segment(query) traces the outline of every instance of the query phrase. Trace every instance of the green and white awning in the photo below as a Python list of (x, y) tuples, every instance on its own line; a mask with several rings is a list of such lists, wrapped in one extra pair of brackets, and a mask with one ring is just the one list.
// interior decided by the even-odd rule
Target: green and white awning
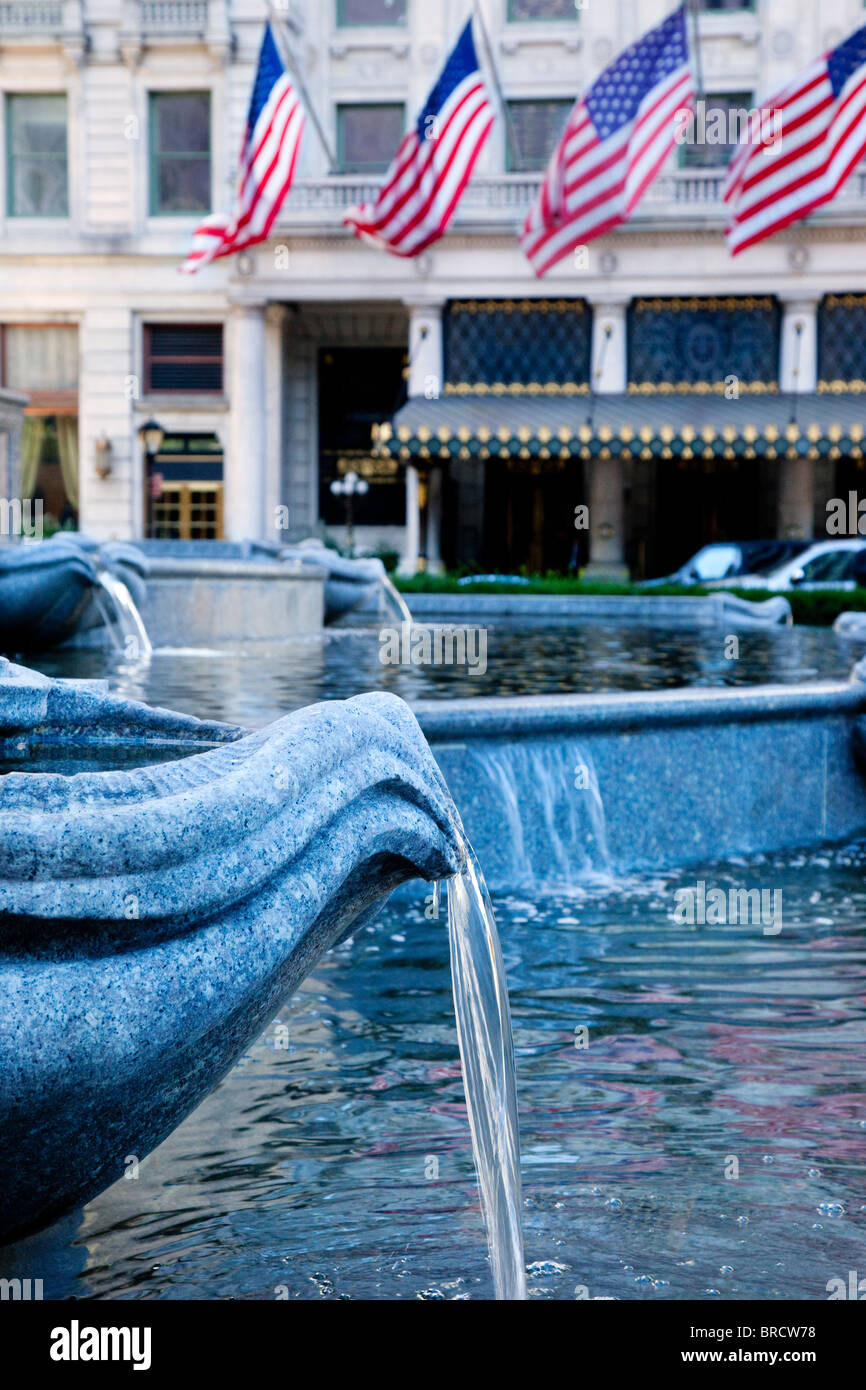
[(639, 459), (773, 459), (862, 457), (866, 435), (866, 393), (847, 392), (792, 395), (769, 391), (765, 394), (749, 393), (732, 400), (719, 393), (673, 393), (582, 396), (462, 394), (431, 400), (413, 398), (390, 421), (374, 428), (374, 450), (381, 456), (409, 462), (479, 459), (588, 459), (613, 457)]

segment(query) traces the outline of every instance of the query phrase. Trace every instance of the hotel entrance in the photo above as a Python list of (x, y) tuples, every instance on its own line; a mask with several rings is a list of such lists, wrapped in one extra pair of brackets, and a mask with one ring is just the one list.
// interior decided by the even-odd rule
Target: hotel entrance
[(224, 535), (223, 447), (216, 435), (165, 435), (159, 452), (153, 460), (148, 481), (148, 517), (147, 536), (152, 539), (177, 540), (221, 540)]
[(588, 558), (588, 531), (575, 530), (575, 509), (585, 502), (583, 465), (577, 460), (510, 458), (504, 461), (492, 460), (486, 465), (484, 566), (493, 572), (512, 573), (523, 570), (530, 574), (565, 573), (583, 566)]
[(775, 536), (777, 527), (778, 463), (765, 460), (699, 458), (660, 461), (656, 466), (656, 485), (653, 496), (651, 524), (641, 528), (646, 539), (646, 577), (664, 576), (673, 572), (704, 545), (716, 542), (761, 539)]

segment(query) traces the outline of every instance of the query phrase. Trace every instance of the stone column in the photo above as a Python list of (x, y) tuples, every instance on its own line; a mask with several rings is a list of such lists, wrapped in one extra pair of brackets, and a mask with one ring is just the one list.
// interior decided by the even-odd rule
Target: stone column
[(815, 392), (817, 388), (818, 372), (817, 336), (818, 301), (814, 299), (792, 299), (784, 303), (781, 336), (780, 369), (780, 388), (782, 392), (805, 393)]
[(418, 469), (411, 463), (406, 465), (406, 520), (403, 558), (399, 566), (400, 576), (412, 577), (419, 571), (420, 551), (420, 483)]
[(406, 303), (410, 313), (409, 340), (409, 371), (408, 392), (410, 399), (421, 397), (431, 401), (440, 398), (443, 388), (444, 364), (443, 329), (443, 301), (436, 299), (426, 299)]
[[(444, 372), (443, 325), (444, 300), (432, 298), (420, 298), (406, 302), (409, 312), (409, 367), (408, 394), (410, 399), (438, 400), (442, 396)], [(420, 491), (418, 470), (410, 464), (406, 471), (406, 525), (404, 555), (400, 567), (400, 574), (409, 577), (417, 572), (420, 559)], [(432, 562), (441, 570), (441, 469), (433, 468), (430, 473), (430, 503), (427, 520), (426, 543), (428, 565)]]
[[(818, 319), (818, 301), (814, 299), (792, 299), (784, 303), (781, 336), (780, 367), (780, 390), (795, 395), (816, 392), (818, 377), (817, 325)], [(804, 458), (780, 459), (777, 520), (777, 536), (786, 539), (809, 539), (814, 533), (814, 461)], [(797, 403), (795, 399), (791, 403), (792, 413), (797, 413)]]
[(427, 572), (436, 575), (444, 572), (441, 550), (443, 471), (442, 467), (432, 467), (428, 474), (427, 503), (427, 542), (426, 546)]
[(283, 338), (286, 305), (272, 302), (265, 310), (266, 336), (266, 395), (265, 458), (264, 539), (282, 545), (288, 541), (288, 531), (297, 521), (288, 512), (288, 497), (284, 495), (282, 471), (283, 457)]
[(814, 528), (814, 462), (809, 459), (799, 457), (795, 459), (784, 459), (780, 461), (777, 531), (778, 538), (789, 539), (811, 539)]
[(266, 332), (265, 305), (264, 301), (235, 304), (231, 318), (231, 415), (230, 446), (225, 465), (225, 530), (229, 541), (265, 539), (265, 514), (267, 487), (266, 451)]
[(592, 305), (593, 318), (592, 357), (593, 389), (596, 394), (623, 393), (627, 389), (627, 303), (621, 300), (597, 300)]
[[(585, 572), (587, 578), (620, 582), (627, 581), (629, 574), (625, 561), (625, 534), (624, 467), (613, 443), (611, 458), (594, 458), (589, 465), (590, 560)], [(593, 334), (591, 367), (593, 392), (599, 396), (625, 392), (627, 384), (627, 304), (623, 300), (596, 301), (593, 305)]]

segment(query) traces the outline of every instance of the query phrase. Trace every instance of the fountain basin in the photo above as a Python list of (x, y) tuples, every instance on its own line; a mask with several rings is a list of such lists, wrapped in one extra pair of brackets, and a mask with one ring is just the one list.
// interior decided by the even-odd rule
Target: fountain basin
[[(147, 589), (138, 606), (153, 647), (167, 648), (213, 648), (241, 642), (273, 641), (320, 632), (324, 621), (324, 573), (314, 566), (280, 561), (278, 556), (249, 545), (214, 542), (139, 542), (129, 547), (147, 567)], [(107, 645), (106, 633), (97, 630), (79, 631), (73, 640), (76, 647), (102, 647)]]
[(11, 773), (0, 781), (0, 1194), (0, 1242), (40, 1228), (122, 1176), (127, 1159), (147, 1155), (213, 1088), (322, 954), (400, 883), (415, 877), (437, 880), (454, 874), (462, 861), (457, 826), (446, 787), (409, 708), (391, 696), (375, 695), (304, 709), (255, 734), (146, 709), (108, 695), (98, 684), (53, 682), (5, 663), (0, 668), (0, 752), (86, 743), (111, 757), (130, 743), (191, 755), (154, 766), (73, 775)]
[(569, 621), (576, 623), (591, 621), (649, 623), (675, 628), (712, 628), (722, 624), (734, 630), (754, 628), (765, 629), (792, 625), (792, 611), (788, 600), (781, 596), (758, 602), (744, 600), (724, 590), (703, 597), (659, 595), (651, 593), (623, 595), (551, 595), (522, 593), (519, 588), (512, 593), (411, 593), (411, 609), (416, 617), (466, 622), (510, 618)]

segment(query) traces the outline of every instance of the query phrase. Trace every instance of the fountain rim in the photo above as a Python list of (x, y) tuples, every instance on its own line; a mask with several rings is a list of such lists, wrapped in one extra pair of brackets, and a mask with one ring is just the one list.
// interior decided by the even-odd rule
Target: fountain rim
[[(866, 712), (866, 685), (856, 667), (848, 681), (821, 681), (796, 685), (768, 684), (743, 687), (686, 687), (668, 690), (520, 696), (477, 696), (459, 699), (406, 702), (428, 740), (440, 742), (458, 738), (492, 738), (510, 735), (550, 736), (577, 731), (625, 732), (672, 725), (703, 725), (720, 722), (734, 723)], [(40, 725), (0, 730), (0, 758), (16, 758), (26, 748), (69, 750), (72, 746), (93, 749), (143, 749), (187, 751), (190, 758), (232, 745), (262, 731), (215, 721), (206, 721), (115, 697), (133, 718), (140, 710), (167, 723), (165, 730), (129, 727), (113, 728)], [(107, 682), (62, 680), (52, 683), (71, 691), (76, 689), (107, 694)], [(289, 713), (286, 717), (322, 705), (346, 703), (342, 701), (317, 701)], [(0, 776), (41, 777), (57, 774), (15, 772)], [(94, 771), (87, 776), (117, 775), (116, 770)]]
[(438, 742), (458, 738), (493, 738), (511, 735), (540, 736), (589, 731), (628, 732), (678, 725), (700, 725), (786, 719), (821, 718), (831, 714), (866, 713), (866, 683), (854, 671), (848, 681), (821, 681), (796, 685), (768, 684), (743, 687), (687, 687), (653, 691), (592, 693), (557, 695), (470, 697), (446, 701), (425, 700), (412, 703), (411, 708), (427, 738)]

